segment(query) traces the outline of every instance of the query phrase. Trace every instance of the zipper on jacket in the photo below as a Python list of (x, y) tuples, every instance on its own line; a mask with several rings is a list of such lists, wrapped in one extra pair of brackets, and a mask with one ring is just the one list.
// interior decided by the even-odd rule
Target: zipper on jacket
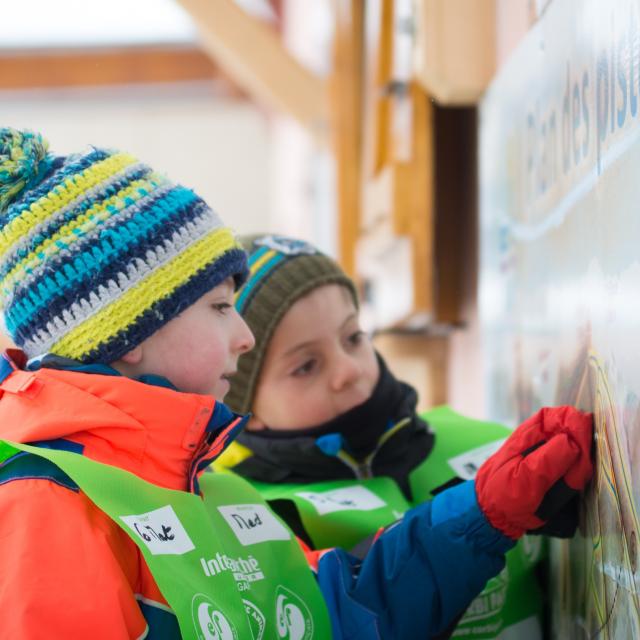
[(374, 450), (363, 459), (359, 461), (342, 449), (337, 452), (336, 457), (344, 463), (354, 474), (357, 480), (368, 479), (374, 477), (372, 467), (374, 459), (380, 450), (396, 433), (410, 424), (413, 417), (409, 416), (402, 419), (381, 436)]

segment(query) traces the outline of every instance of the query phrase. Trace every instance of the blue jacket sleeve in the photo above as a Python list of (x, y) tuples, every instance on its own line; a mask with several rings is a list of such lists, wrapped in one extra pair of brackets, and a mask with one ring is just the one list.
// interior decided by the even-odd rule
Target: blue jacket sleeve
[(318, 566), (318, 580), (330, 612), (335, 640), (365, 640), (381, 638), (397, 640), (434, 637), (447, 629), (484, 587), (488, 579), (499, 573), (505, 565), (504, 555), (515, 543), (490, 525), (478, 507), (473, 481), (469, 481), (441, 493), (433, 500), (408, 511), (401, 520), (386, 530), (375, 542), (363, 560), (359, 560), (341, 550), (335, 549), (323, 554)]

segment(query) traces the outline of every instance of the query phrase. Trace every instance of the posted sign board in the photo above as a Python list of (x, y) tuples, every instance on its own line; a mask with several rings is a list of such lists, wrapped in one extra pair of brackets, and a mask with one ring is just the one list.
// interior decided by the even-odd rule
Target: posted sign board
[(594, 412), (596, 425), (596, 475), (582, 508), (578, 537), (552, 546), (553, 628), (554, 638), (640, 638), (640, 555), (638, 551), (638, 507), (640, 503), (640, 0), (554, 0), (492, 83), (480, 107), (480, 197), (481, 259), (480, 310), (487, 392), (487, 408), (492, 418), (515, 424), (542, 406), (568, 403)]

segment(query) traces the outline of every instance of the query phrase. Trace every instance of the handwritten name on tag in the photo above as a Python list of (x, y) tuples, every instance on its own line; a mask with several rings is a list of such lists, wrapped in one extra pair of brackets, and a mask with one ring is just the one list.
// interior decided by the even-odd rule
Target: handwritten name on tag
[(315, 508), (319, 515), (323, 515), (334, 512), (348, 510), (369, 511), (383, 507), (387, 504), (381, 498), (367, 488), (359, 486), (354, 486), (321, 492), (297, 492), (296, 495), (310, 502)]
[(291, 533), (265, 505), (255, 504), (221, 505), (217, 508), (240, 542), (245, 546), (261, 542), (276, 540), (287, 540), (291, 539)]
[(122, 521), (140, 538), (153, 555), (181, 555), (194, 549), (195, 547), (174, 510), (169, 504), (153, 511), (137, 515), (119, 516)]

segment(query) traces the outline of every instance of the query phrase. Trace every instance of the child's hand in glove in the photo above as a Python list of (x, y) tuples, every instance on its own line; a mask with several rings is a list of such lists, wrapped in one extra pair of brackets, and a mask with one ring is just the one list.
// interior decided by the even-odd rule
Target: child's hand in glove
[(569, 406), (542, 409), (518, 427), (497, 452), (482, 465), (476, 477), (476, 492), (479, 505), (486, 517), (494, 527), (513, 539), (517, 539), (527, 531), (567, 537), (573, 534), (577, 525), (577, 499), (579, 492), (583, 490), (593, 473), (591, 454), (593, 439), (593, 423), (592, 414), (581, 412)]

